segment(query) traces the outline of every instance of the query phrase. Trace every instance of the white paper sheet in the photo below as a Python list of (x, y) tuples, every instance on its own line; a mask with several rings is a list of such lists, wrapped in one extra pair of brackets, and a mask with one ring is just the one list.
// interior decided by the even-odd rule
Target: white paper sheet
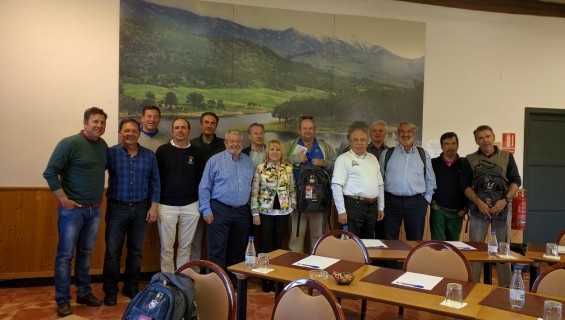
[(381, 240), (375, 239), (362, 239), (363, 244), (368, 248), (388, 248)]
[(434, 276), (416, 273), (411, 272), (407, 272), (392, 282), (392, 284), (427, 290), (431, 290), (444, 278), (440, 277)]
[(558, 246), (558, 253), (563, 254), (565, 254), (565, 246), (560, 246), (562, 245)]
[(296, 144), (294, 149), (292, 153), (292, 155), (296, 155), (301, 152), (304, 151), (305, 154), (306, 152), (307, 154), (308, 150), (306, 147)]
[(497, 254), (497, 257), (504, 259), (517, 259), (516, 257), (509, 255), (503, 255)]
[(331, 265), (336, 263), (340, 260), (338, 259), (325, 257), (313, 255), (311, 255), (294, 263), (293, 264), (293, 265), (298, 266), (305, 267), (313, 269), (325, 269), (327, 268)]
[(444, 241), (451, 244), (460, 250), (477, 250), (477, 249), (461, 241)]

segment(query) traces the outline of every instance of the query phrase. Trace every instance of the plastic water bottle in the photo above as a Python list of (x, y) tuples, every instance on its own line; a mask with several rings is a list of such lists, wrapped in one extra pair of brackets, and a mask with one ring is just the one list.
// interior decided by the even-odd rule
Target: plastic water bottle
[(509, 295), (510, 301), (512, 308), (522, 308), (525, 303), (525, 289), (520, 267), (514, 265), (514, 271), (510, 286), (510, 291)]
[(497, 256), (498, 250), (498, 243), (495, 232), (495, 229), (491, 229), (491, 233), (489, 238), (488, 241), (488, 254), (489, 258), (493, 258)]
[(249, 238), (245, 254), (245, 263), (246, 269), (250, 270), (255, 268), (256, 260), (256, 252), (254, 244), (254, 238), (253, 236), (249, 236)]
[[(345, 234), (342, 234), (341, 236), (341, 240), (345, 240), (349, 239), (349, 236)], [(346, 225), (344, 225), (343, 228), (344, 231), (348, 231), (348, 226)]]

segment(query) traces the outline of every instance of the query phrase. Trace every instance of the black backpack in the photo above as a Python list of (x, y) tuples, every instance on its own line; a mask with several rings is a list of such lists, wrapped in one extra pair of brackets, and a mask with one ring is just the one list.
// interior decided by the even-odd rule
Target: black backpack
[(177, 273), (158, 273), (153, 276), (149, 285), (132, 299), (121, 320), (144, 320), (148, 319), (159, 320), (189, 320), (194, 310), (194, 299), (195, 291), (192, 280), (183, 274)]
[(332, 195), (331, 194), (331, 176), (327, 169), (321, 166), (313, 166), (301, 165), (299, 179), (297, 189), (297, 207), (300, 212), (316, 212), (327, 211), (330, 207)]
[[(472, 185), (472, 187), (478, 197), (490, 207), (505, 196), (508, 190), (508, 181), (502, 174), (502, 168), (496, 164), (481, 160), (474, 170)], [(497, 220), (505, 220), (507, 216), (508, 205), (497, 215), (492, 215), (491, 218)], [(484, 215), (478, 211), (478, 207), (470, 200), (469, 205), (471, 214), (482, 217)]]

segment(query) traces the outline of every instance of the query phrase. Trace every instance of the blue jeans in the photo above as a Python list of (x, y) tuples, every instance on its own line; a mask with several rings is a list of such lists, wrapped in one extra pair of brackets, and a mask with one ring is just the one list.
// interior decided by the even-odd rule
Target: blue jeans
[(126, 248), (127, 252), (122, 291), (127, 292), (137, 291), (140, 279), (142, 256), (147, 227), (146, 217), (149, 207), (149, 203), (145, 202), (130, 206), (126, 204), (118, 204), (108, 202), (105, 219), (106, 221), (105, 238), (106, 246), (103, 271), (103, 289), (105, 293), (117, 293), (118, 289), (118, 283), (120, 276), (120, 265), (123, 245), (127, 233), (127, 241)]
[(57, 302), (66, 301), (71, 301), (70, 291), (71, 279), (71, 264), (76, 248), (76, 255), (74, 271), (75, 273), (75, 283), (77, 290), (77, 296), (87, 296), (91, 291), (89, 271), (90, 267), (91, 257), (96, 241), (100, 222), (101, 212), (100, 207), (85, 207), (68, 210), (60, 207), (58, 210), (58, 224), (59, 242), (58, 242), (54, 276), (55, 280), (55, 298)]

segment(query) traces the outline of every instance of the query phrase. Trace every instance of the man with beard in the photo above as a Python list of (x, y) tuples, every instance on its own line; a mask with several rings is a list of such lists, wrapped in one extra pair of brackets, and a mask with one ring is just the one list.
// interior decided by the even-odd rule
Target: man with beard
[(446, 132), (440, 138), (442, 152), (439, 157), (432, 159), (432, 164), (436, 178), (437, 187), (432, 199), (430, 217), (431, 240), (454, 241), (459, 241), (463, 223), (463, 219), (467, 200), (463, 192), (459, 187), (459, 181), (462, 168), (463, 159), (457, 154), (458, 148), (458, 136), (453, 132)]
[(211, 157), (206, 164), (199, 188), (199, 210), (208, 226), (208, 259), (226, 270), (227, 266), (242, 262), (244, 258), (251, 213), (249, 205), (251, 190), (251, 184), (255, 169), (253, 162), (247, 155), (241, 153), (243, 140), (241, 132), (233, 130), (227, 132), (225, 136), (225, 144), (226, 150)]
[(414, 145), (416, 126), (408, 121), (399, 123), (398, 132), (399, 142), (396, 147), (387, 149), (381, 156), (381, 172), (384, 179), (386, 208), (384, 221), (385, 237), (389, 240), (395, 240), (399, 238), (400, 228), (403, 221), (407, 240), (422, 240), (424, 232), (427, 209), (436, 186), (435, 178), (429, 154), (421, 148)]

